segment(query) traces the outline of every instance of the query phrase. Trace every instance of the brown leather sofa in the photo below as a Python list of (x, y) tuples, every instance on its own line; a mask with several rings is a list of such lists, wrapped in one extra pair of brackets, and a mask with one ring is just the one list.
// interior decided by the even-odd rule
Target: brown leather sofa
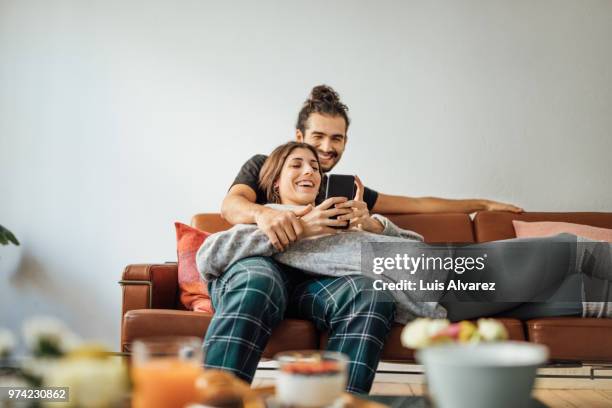
[[(212, 315), (185, 310), (180, 302), (177, 281), (177, 265), (173, 263), (128, 265), (125, 269), (121, 281), (123, 296), (121, 339), (121, 350), (128, 353), (135, 338), (164, 335), (190, 335), (204, 337)], [(512, 220), (533, 221), (563, 221), (612, 229), (612, 213), (577, 212), (573, 213), (529, 213), (517, 214), (494, 212), (480, 212), (473, 220), (466, 214), (404, 215), (389, 215), (390, 219), (401, 227), (418, 232), (430, 243), (443, 242), (469, 243), (506, 239), (515, 237)], [(612, 319), (565, 318), (545, 318), (523, 321), (512, 319), (502, 319), (512, 339), (524, 340), (549, 346), (551, 362), (612, 363)], [(286, 319), (275, 331), (263, 355), (270, 359), (276, 352), (294, 349), (316, 349), (325, 347), (327, 334), (317, 332), (312, 323), (304, 320)], [(402, 347), (399, 340), (402, 327), (397, 325), (393, 328), (383, 353), (383, 360), (413, 362), (413, 351)], [(227, 229), (229, 225), (217, 214), (198, 214), (192, 220), (192, 226), (211, 232)]]

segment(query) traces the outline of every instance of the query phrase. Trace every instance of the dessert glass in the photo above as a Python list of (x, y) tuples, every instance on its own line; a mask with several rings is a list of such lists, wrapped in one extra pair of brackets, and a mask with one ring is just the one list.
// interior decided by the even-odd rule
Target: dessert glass
[(324, 407), (333, 405), (344, 392), (347, 381), (347, 374), (348, 356), (338, 352), (305, 350), (299, 351), (284, 352), (276, 355), (275, 359), (279, 362), (279, 370), (276, 388), (278, 402), (284, 405), (303, 407)]

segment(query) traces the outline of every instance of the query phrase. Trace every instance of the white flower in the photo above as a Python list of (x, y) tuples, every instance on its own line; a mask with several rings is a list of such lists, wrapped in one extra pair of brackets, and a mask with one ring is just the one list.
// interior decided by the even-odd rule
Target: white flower
[(401, 334), (401, 341), (404, 346), (410, 348), (417, 349), (425, 347), (430, 344), (431, 337), (437, 334), (444, 329), (449, 326), (450, 322), (445, 319), (440, 319), (418, 318), (406, 325)]
[(486, 341), (490, 341), (505, 340), (509, 337), (505, 326), (498, 321), (494, 319), (479, 319), (477, 322), (478, 327), (478, 331), (482, 340)]
[(48, 403), (48, 407), (67, 407), (76, 406), (86, 408), (92, 408), (116, 406), (124, 398), (127, 391), (127, 375), (125, 366), (119, 359), (113, 358), (98, 359), (88, 358), (81, 358), (77, 359), (61, 359), (45, 374), (44, 385), (48, 387), (69, 387), (70, 397), (70, 402), (62, 403)]
[(52, 370), (55, 365), (60, 360), (57, 358), (51, 358), (45, 357), (43, 358), (29, 358), (22, 361), (21, 365), (21, 369), (29, 376), (34, 378), (38, 380), (42, 380), (49, 371)]
[(4, 375), (0, 377), (0, 387), (23, 388), (32, 387), (26, 380), (21, 377), (14, 375)]
[(68, 351), (74, 347), (79, 343), (78, 337), (65, 326), (63, 322), (53, 317), (43, 316), (28, 319), (23, 325), (22, 330), (27, 347), (31, 350), (33, 354), (41, 356), (47, 355), (62, 354)]
[(65, 352), (69, 352), (75, 349), (81, 345), (83, 344), (83, 339), (74, 333), (69, 331), (69, 332), (65, 333), (65, 334), (62, 339), (62, 348)]
[(446, 328), (450, 325), (449, 321), (445, 319), (432, 319), (429, 325), (428, 331), (430, 336), (433, 336), (437, 334), (441, 331)]
[(7, 329), (0, 328), (0, 358), (5, 357), (11, 354), (15, 347), (16, 343), (15, 337), (11, 331)]

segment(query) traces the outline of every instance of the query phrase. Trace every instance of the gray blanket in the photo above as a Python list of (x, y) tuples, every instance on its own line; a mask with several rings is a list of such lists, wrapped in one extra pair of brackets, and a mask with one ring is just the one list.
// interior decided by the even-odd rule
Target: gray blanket
[[(385, 217), (376, 214), (372, 216), (382, 223), (384, 230), (381, 235), (362, 231), (348, 231), (332, 235), (300, 240), (289, 245), (285, 251), (279, 252), (273, 247), (268, 238), (256, 225), (239, 224), (228, 230), (214, 234), (208, 237), (198, 251), (196, 258), (197, 267), (203, 279), (209, 281), (216, 279), (235, 262), (251, 256), (271, 256), (278, 262), (314, 275), (327, 276), (368, 275), (372, 278), (389, 282), (397, 282), (416, 279), (416, 275), (411, 275), (401, 271), (388, 271), (383, 275), (375, 275), (366, 268), (362, 269), (362, 251), (371, 251), (369, 243), (404, 243), (408, 241), (423, 242), (423, 237), (417, 233), (399, 228)], [(396, 301), (396, 322), (405, 323), (418, 317), (446, 318), (446, 310), (436, 302), (425, 299), (419, 291), (402, 291), (394, 290), (388, 292)]]

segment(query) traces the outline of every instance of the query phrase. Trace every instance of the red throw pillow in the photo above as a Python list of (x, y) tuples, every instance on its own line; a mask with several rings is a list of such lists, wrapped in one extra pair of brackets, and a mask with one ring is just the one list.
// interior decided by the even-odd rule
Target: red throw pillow
[(201, 312), (214, 313), (214, 311), (206, 284), (202, 279), (196, 267), (196, 254), (198, 250), (210, 233), (199, 230), (178, 222), (175, 223), (177, 243), (178, 271), (178, 280), (180, 291), (180, 300), (186, 309)]

